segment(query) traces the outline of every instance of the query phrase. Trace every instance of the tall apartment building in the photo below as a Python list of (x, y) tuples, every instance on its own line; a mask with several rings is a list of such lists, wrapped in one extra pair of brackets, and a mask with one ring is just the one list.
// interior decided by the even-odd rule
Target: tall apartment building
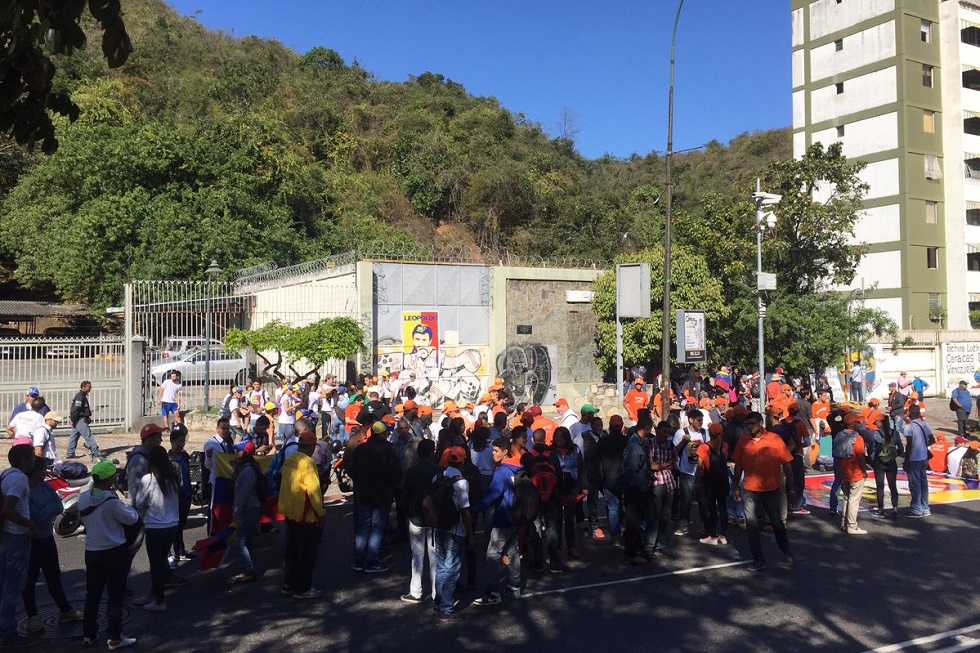
[(867, 162), (862, 177), (870, 187), (855, 236), (869, 247), (849, 291), (865, 287), (864, 304), (884, 309), (905, 329), (969, 329), (969, 307), (980, 308), (980, 0), (792, 0), (793, 113), (794, 153), (799, 157), (811, 144), (841, 142), (847, 158)]

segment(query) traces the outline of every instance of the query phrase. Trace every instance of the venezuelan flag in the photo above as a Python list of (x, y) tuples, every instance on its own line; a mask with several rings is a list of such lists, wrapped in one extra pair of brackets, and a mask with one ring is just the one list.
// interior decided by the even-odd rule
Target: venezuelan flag
[[(214, 452), (215, 476), (211, 505), (212, 515), (210, 535), (221, 533), (231, 525), (233, 520), (234, 466), (236, 455)], [(281, 521), (283, 518), (278, 510), (278, 493), (271, 490), (262, 505), (259, 521), (260, 524)], [(255, 460), (260, 470), (263, 474), (267, 471), (271, 461), (271, 456), (256, 456)]]

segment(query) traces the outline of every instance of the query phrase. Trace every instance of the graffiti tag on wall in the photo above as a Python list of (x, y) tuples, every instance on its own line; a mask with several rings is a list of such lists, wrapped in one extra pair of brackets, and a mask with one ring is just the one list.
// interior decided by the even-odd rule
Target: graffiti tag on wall
[(516, 403), (544, 405), (552, 403), (557, 396), (556, 377), (557, 347), (537, 344), (513, 345), (504, 350), (497, 358), (497, 375), (503, 379), (506, 386), (511, 389)]

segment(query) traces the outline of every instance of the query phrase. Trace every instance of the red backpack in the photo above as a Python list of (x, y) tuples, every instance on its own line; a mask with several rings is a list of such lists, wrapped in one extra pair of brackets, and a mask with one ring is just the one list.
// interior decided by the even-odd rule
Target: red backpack
[(549, 454), (551, 453), (542, 453), (533, 448), (529, 451), (534, 457), (534, 462), (530, 469), (530, 479), (537, 490), (540, 500), (542, 506), (552, 501), (555, 494), (558, 483), (557, 476), (557, 472)]

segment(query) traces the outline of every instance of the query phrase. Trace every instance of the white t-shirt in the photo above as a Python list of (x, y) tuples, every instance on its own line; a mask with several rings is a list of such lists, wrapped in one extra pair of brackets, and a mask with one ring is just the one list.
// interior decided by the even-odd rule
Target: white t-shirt
[(173, 382), (171, 378), (166, 379), (162, 385), (162, 390), (161, 401), (165, 403), (177, 403), (177, 395), (181, 390), (182, 384)]
[(311, 390), (308, 396), (308, 404), (307, 408), (311, 411), (315, 413), (320, 412), (320, 393), (316, 390)]
[[(708, 440), (707, 431), (703, 428), (699, 431), (690, 430), (685, 427), (677, 431), (674, 436), (673, 443), (675, 447), (680, 444), (686, 434), (690, 436), (690, 441), (683, 451), (678, 455), (677, 464), (679, 472), (688, 475), (694, 475), (696, 470), (696, 451), (699, 444)], [(691, 458), (695, 458), (695, 462), (691, 462)]]
[(561, 416), (559, 421), (560, 425), (571, 430), (572, 426), (580, 420), (579, 416), (574, 413), (573, 411), (569, 410)]
[[(27, 477), (21, 470), (12, 468), (3, 472), (0, 481), (0, 493), (5, 497), (17, 497), (16, 513), (25, 519), (30, 519), (30, 508), (29, 504), (30, 490)], [(2, 531), (13, 534), (28, 534), (29, 528), (5, 519)]]
[(43, 421), (42, 425), (33, 431), (31, 435), (34, 447), (42, 447), (42, 455), (46, 460), (56, 460), (56, 453), (55, 440), (53, 434), (53, 430)]
[(278, 418), (279, 424), (295, 424), (296, 419), (295, 410), (288, 412), (290, 408), (294, 409), (298, 407), (300, 402), (298, 399), (290, 395), (282, 394)]
[(42, 415), (32, 410), (29, 410), (16, 414), (8, 425), (14, 428), (14, 437), (30, 437), (34, 430), (44, 425), (44, 420)]
[(947, 467), (949, 474), (953, 477), (959, 477), (962, 459), (968, 449), (967, 447), (955, 447), (948, 452), (947, 457)]

